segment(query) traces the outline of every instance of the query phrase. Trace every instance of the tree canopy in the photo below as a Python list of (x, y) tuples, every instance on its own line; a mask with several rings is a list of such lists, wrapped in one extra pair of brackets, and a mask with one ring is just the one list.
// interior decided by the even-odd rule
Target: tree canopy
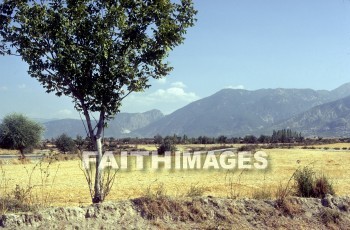
[(75, 150), (76, 148), (75, 142), (74, 142), (73, 138), (70, 137), (66, 134), (64, 133), (62, 134), (56, 138), (55, 143), (57, 149), (65, 154), (68, 152), (71, 152)]
[[(0, 7), (0, 34), (4, 47), (2, 52), (18, 55), (29, 65), (28, 74), (39, 81), (49, 94), (53, 92), (58, 96), (65, 95), (71, 97), (77, 110), (83, 113), (86, 120), (87, 132), (99, 154), (96, 163), (98, 167), (102, 154), (101, 138), (106, 122), (118, 112), (123, 99), (132, 92), (142, 91), (150, 86), (149, 79), (153, 78), (157, 79), (165, 76), (173, 69), (165, 60), (171, 50), (183, 42), (188, 28), (194, 25), (196, 12), (191, 0), (172, 1), (168, 0), (95, 0), (50, 0), (46, 1), (26, 0), (4, 0)], [(101, 202), (104, 198), (100, 191), (100, 182), (97, 175), (95, 183), (95, 193), (94, 202)], [(94, 112), (98, 113), (95, 128), (92, 121)], [(99, 176), (102, 173), (95, 171)]]
[(194, 23), (194, 11), (191, 1), (183, 0), (179, 5), (166, 0), (143, 1), (137, 0), (103, 1), (66, 1), (62, 0), (44, 1), (13, 1), (9, 0), (0, 5), (0, 9), (2, 25), (1, 34), (6, 44), (10, 44), (12, 52), (21, 56), (29, 65), (29, 73), (31, 77), (35, 78), (45, 87), (47, 92), (55, 92), (57, 96), (66, 95), (72, 97), (77, 109), (84, 112), (100, 112), (102, 117), (108, 119), (117, 113), (123, 98), (133, 91), (141, 91), (149, 86), (148, 78), (160, 78), (166, 76), (172, 68), (164, 60), (173, 48), (183, 42), (186, 29)]

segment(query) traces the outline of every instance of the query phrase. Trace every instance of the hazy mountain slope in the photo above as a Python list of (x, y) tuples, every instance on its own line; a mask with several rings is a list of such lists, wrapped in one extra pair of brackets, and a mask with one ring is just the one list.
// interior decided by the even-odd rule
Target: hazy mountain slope
[(305, 135), (324, 136), (332, 137), (331, 136), (350, 136), (350, 97), (346, 97), (335, 101), (311, 108), (311, 109), (286, 121), (282, 122), (274, 127), (275, 129), (284, 128), (290, 128), (301, 132)]
[(133, 134), (141, 136), (151, 137), (157, 134), (166, 135), (176, 134), (181, 135), (197, 136), (201, 135), (214, 136), (222, 135), (243, 136), (249, 134), (257, 134), (264, 131), (268, 127), (306, 111), (315, 106), (320, 105), (350, 95), (350, 84), (346, 84), (332, 91), (321, 90), (301, 89), (264, 89), (252, 91), (237, 89), (225, 89), (220, 91), (213, 95), (194, 102), (182, 108), (143, 128), (136, 130)]
[[(141, 128), (165, 116), (158, 110), (153, 110), (143, 113), (118, 113), (115, 119), (110, 121), (108, 127), (105, 131), (105, 137), (121, 137), (128, 134), (130, 132), (136, 129)], [(86, 134), (82, 121), (77, 119), (62, 119), (60, 120), (50, 121), (44, 123), (45, 129), (44, 137), (49, 138), (56, 137), (64, 133), (74, 138), (77, 135), (86, 136)]]

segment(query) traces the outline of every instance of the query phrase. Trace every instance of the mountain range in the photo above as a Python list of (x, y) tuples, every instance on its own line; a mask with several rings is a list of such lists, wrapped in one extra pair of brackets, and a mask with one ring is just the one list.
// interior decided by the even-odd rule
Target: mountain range
[[(152, 137), (158, 134), (163, 135), (184, 135), (197, 137), (201, 135), (210, 136), (217, 136), (221, 135), (236, 136), (271, 134), (273, 129), (290, 128), (307, 136), (348, 136), (350, 132), (350, 82), (330, 91), (306, 89), (261, 89), (252, 91), (240, 89), (224, 89), (208, 97), (193, 102), (165, 116), (158, 110), (154, 110), (143, 113), (120, 113), (110, 123), (105, 132), (105, 136), (122, 137)], [(45, 138), (56, 137), (64, 132), (72, 136), (79, 134), (84, 136), (85, 132), (81, 120), (66, 119), (62, 120), (44, 122), (46, 129)]]
[[(156, 121), (164, 116), (161, 111), (157, 110), (153, 110), (142, 113), (120, 113), (112, 120), (108, 124), (108, 126), (105, 130), (105, 137), (125, 137), (130, 136), (129, 133), (145, 126)], [(47, 139), (56, 137), (64, 133), (72, 137), (76, 137), (77, 135), (86, 136), (85, 128), (82, 120), (76, 119), (62, 119), (58, 120), (55, 120), (42, 123), (45, 127), (44, 137)]]
[[(332, 102), (350, 95), (350, 82), (332, 91), (304, 89), (262, 89), (253, 91), (238, 89), (224, 89), (218, 92), (213, 95), (194, 102), (174, 112), (147, 126), (135, 131), (139, 136), (151, 136), (158, 133), (162, 135), (170, 135), (175, 134), (179, 135), (198, 136), (202, 135), (213, 136), (225, 135), (232, 136), (243, 136), (251, 134), (257, 135), (262, 134), (270, 134), (272, 126), (276, 128), (287, 128), (288, 123), (282, 123), (312, 109), (317, 106)], [(300, 125), (298, 128), (303, 129)]]

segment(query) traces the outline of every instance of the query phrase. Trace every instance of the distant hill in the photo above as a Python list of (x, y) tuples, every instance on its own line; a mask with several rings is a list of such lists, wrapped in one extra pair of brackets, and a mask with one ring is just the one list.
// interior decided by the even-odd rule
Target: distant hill
[(324, 104), (314, 107), (307, 111), (302, 113), (275, 126), (274, 128), (278, 129), (282, 127), (300, 131), (307, 136), (319, 136), (328, 137), (341, 136), (350, 137), (350, 97), (346, 97), (329, 103)]
[[(119, 137), (128, 136), (131, 131), (141, 128), (165, 116), (158, 110), (152, 110), (147, 112), (141, 113), (119, 113), (114, 119), (109, 122), (108, 127), (105, 131), (105, 137)], [(86, 136), (86, 134), (82, 121), (78, 119), (63, 119), (59, 120), (49, 121), (43, 123), (45, 127), (44, 138), (54, 138), (64, 133), (72, 137), (76, 137), (76, 135)]]
[[(105, 137), (152, 137), (157, 134), (170, 135), (204, 136), (217, 136), (221, 135), (236, 136), (271, 134), (273, 129), (289, 128), (302, 133), (307, 136), (350, 136), (350, 82), (330, 91), (306, 89), (262, 89), (253, 91), (238, 89), (224, 89), (210, 96), (191, 103), (166, 116), (158, 110), (153, 110), (143, 113), (119, 113), (114, 120), (110, 121), (105, 133)], [(85, 130), (81, 120), (75, 119), (47, 120), (43, 119), (34, 119), (43, 123), (45, 127), (44, 138), (56, 137), (64, 133), (72, 137), (79, 135), (86, 136)]]
[(332, 91), (323, 90), (301, 89), (262, 89), (253, 91), (238, 89), (224, 89), (210, 96), (194, 102), (142, 128), (138, 129), (130, 134), (145, 137), (151, 137), (157, 134), (166, 135), (171, 135), (175, 134), (179, 135), (198, 136), (202, 135), (211, 136), (227, 135), (232, 136), (244, 136), (250, 134), (258, 135), (265, 132), (271, 127), (293, 117), (305, 112), (314, 107), (343, 98), (350, 95), (350, 82)]

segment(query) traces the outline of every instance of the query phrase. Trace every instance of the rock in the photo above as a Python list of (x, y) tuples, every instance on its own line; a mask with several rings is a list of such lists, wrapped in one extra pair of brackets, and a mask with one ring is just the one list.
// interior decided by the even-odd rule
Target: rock
[(333, 196), (329, 194), (325, 194), (327, 195), (322, 199), (321, 200), (322, 205), (325, 207), (327, 207), (333, 209), (335, 208), (335, 204), (334, 206), (332, 199), (333, 201)]

